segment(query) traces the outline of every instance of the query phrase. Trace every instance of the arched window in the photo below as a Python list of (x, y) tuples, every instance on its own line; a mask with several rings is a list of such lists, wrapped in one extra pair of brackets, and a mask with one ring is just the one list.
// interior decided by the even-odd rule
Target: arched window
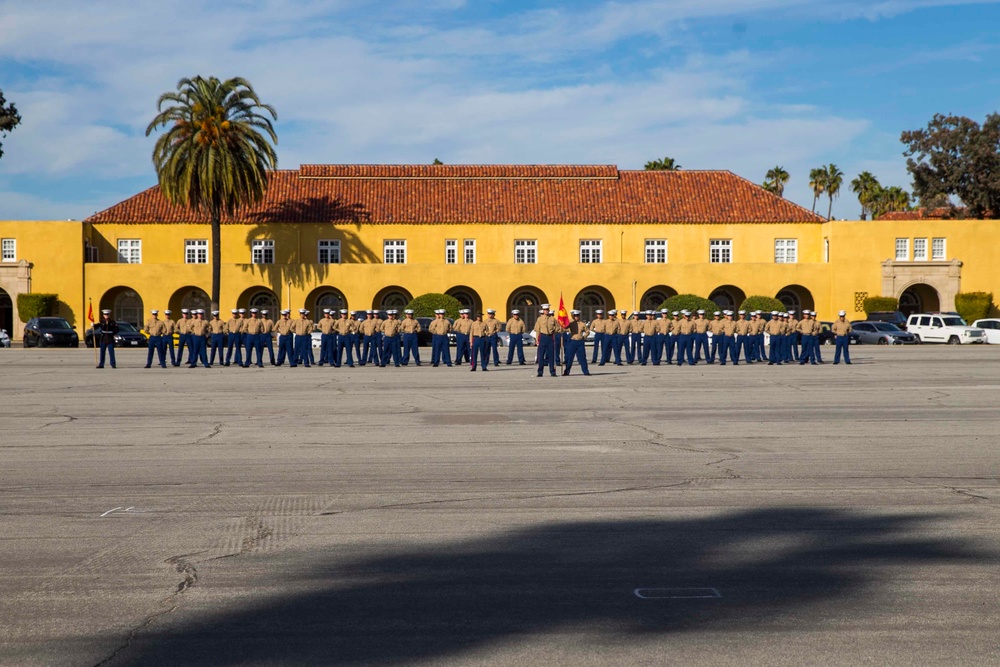
[(575, 301), (574, 308), (581, 311), (581, 319), (588, 321), (593, 320), (598, 309), (607, 311), (607, 307), (605, 297), (600, 293), (593, 291), (587, 291), (581, 293)]
[(181, 302), (181, 308), (186, 308), (190, 310), (195, 309), (205, 309), (206, 313), (209, 312), (211, 304), (209, 296), (203, 290), (197, 289), (188, 290), (182, 297)]
[(802, 305), (800, 300), (798, 294), (790, 290), (782, 290), (775, 297), (783, 303), (786, 311), (794, 310), (797, 315), (801, 313)]
[(315, 310), (320, 313), (327, 308), (338, 311), (342, 309), (346, 308), (346, 302), (343, 297), (339, 292), (331, 291), (327, 291), (318, 296), (315, 303)]
[(143, 325), (143, 303), (137, 292), (127, 290), (121, 292), (115, 297), (113, 311), (115, 320), (119, 322), (126, 322), (133, 325), (138, 329), (141, 329)]
[(280, 309), (280, 305), (276, 296), (271, 291), (262, 291), (254, 294), (249, 300), (249, 307), (269, 310), (268, 314), (272, 316), (278, 313)]
[(407, 295), (396, 291), (391, 291), (384, 295), (379, 309), (384, 310), (394, 309), (399, 310), (404, 309), (410, 300)]
[(537, 320), (539, 308), (543, 302), (541, 296), (535, 292), (530, 290), (520, 290), (513, 295), (509, 301), (509, 310), (518, 309), (520, 312), (520, 316), (525, 322), (526, 330), (532, 331)]

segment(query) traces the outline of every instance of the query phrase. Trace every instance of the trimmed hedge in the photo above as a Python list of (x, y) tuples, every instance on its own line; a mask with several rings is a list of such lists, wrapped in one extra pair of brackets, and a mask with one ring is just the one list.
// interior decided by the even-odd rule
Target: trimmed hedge
[(414, 310), (414, 317), (434, 317), (434, 310), (439, 309), (445, 309), (445, 316), (456, 320), (459, 316), (458, 312), (462, 305), (456, 298), (445, 294), (435, 293), (428, 293), (414, 298), (405, 308)]
[(700, 309), (704, 309), (708, 315), (720, 308), (715, 303), (708, 299), (692, 294), (681, 294), (669, 298), (660, 306), (659, 310), (680, 311), (685, 309), (693, 313)]
[(988, 317), (993, 307), (993, 294), (984, 292), (958, 293), (955, 298), (955, 304), (956, 310), (969, 325), (976, 320)]
[(748, 312), (758, 310), (769, 313), (773, 311), (785, 312), (785, 304), (778, 299), (771, 297), (759, 295), (754, 295), (746, 298), (743, 303), (739, 306), (738, 310), (744, 310)]
[(41, 293), (17, 294), (17, 302), (19, 318), (23, 323), (27, 323), (31, 318), (50, 316), (55, 312), (58, 299), (58, 294)]
[(863, 309), (866, 315), (875, 312), (890, 312), (898, 310), (898, 299), (892, 297), (878, 296), (868, 297), (863, 300)]

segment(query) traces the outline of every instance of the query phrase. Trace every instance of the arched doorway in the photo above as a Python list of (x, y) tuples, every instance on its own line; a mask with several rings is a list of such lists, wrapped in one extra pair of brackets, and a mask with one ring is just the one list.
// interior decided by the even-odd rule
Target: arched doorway
[(785, 287), (776, 294), (775, 298), (781, 301), (784, 305), (786, 310), (794, 309), (796, 314), (800, 314), (803, 309), (814, 310), (814, 301), (810, 291), (804, 287), (799, 285), (790, 285)]
[(249, 288), (242, 293), (237, 301), (237, 307), (249, 309), (251, 308), (266, 309), (269, 315), (273, 319), (278, 319), (274, 316), (280, 312), (280, 300), (273, 291), (268, 288), (259, 286)]
[(451, 288), (444, 293), (453, 297), (461, 303), (463, 308), (468, 308), (474, 313), (483, 313), (483, 304), (481, 298), (476, 291), (471, 288), (463, 286), (457, 286)]
[(722, 309), (736, 310), (738, 306), (744, 302), (746, 298), (745, 293), (737, 287), (730, 285), (724, 285), (716, 288), (710, 295), (709, 299)]
[(397, 286), (389, 286), (379, 291), (373, 300), (373, 308), (385, 311), (390, 309), (401, 310), (412, 301), (413, 297), (408, 291), (401, 287)]
[(581, 319), (588, 321), (593, 320), (597, 310), (601, 308), (606, 314), (608, 310), (616, 308), (613, 296), (605, 288), (598, 286), (589, 286), (580, 291), (575, 298), (573, 308), (581, 311)]
[[(126, 322), (139, 329), (143, 329), (145, 313), (143, 301), (136, 291), (129, 287), (121, 286), (107, 290), (100, 300), (100, 309), (110, 309), (115, 320), (119, 322)], [(99, 314), (95, 313), (95, 320)]]
[(335, 288), (327, 286), (322, 286), (312, 291), (306, 301), (306, 308), (308, 308), (315, 314), (321, 314), (323, 310), (328, 308), (332, 310), (338, 311), (342, 309), (348, 309), (348, 303), (342, 292)]
[(929, 285), (922, 283), (918, 283), (909, 286), (899, 295), (899, 310), (907, 317), (914, 313), (940, 311), (940, 298), (937, 290)]
[(169, 308), (173, 311), (174, 317), (179, 314), (180, 309), (186, 308), (190, 310), (201, 308), (209, 313), (211, 309), (211, 301), (207, 293), (202, 288), (191, 286), (187, 286), (174, 292), (169, 301)]
[(12, 339), (14, 335), (13, 324), (13, 302), (9, 294), (0, 287), (0, 328), (6, 331)]
[(521, 318), (525, 321), (528, 332), (533, 330), (537, 318), (540, 305), (547, 302), (547, 298), (544, 292), (537, 288), (532, 286), (522, 286), (511, 293), (507, 303), (507, 318), (511, 317), (511, 310), (519, 309)]
[(661, 285), (648, 289), (644, 294), (640, 300), (639, 309), (643, 311), (652, 310), (659, 310), (661, 306), (667, 299), (677, 295), (677, 291), (670, 287)]

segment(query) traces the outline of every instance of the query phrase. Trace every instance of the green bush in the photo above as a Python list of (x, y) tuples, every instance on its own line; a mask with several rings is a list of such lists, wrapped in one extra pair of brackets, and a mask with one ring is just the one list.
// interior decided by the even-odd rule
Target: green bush
[(769, 313), (772, 311), (784, 312), (786, 307), (781, 301), (775, 298), (761, 295), (753, 295), (746, 298), (743, 303), (739, 306), (739, 310), (744, 310), (748, 312), (756, 310)]
[(29, 294), (18, 294), (17, 298), (17, 302), (19, 317), (23, 323), (27, 323), (31, 319), (37, 317), (51, 316), (55, 311), (58, 299), (57, 294), (39, 293), (33, 293)]
[(984, 292), (958, 293), (955, 298), (955, 306), (956, 310), (965, 321), (970, 325), (976, 320), (988, 317), (993, 308), (993, 294)]
[(412, 309), (415, 317), (433, 317), (435, 309), (445, 309), (445, 316), (455, 319), (459, 316), (458, 312), (462, 305), (456, 298), (445, 294), (433, 293), (429, 293), (414, 298), (405, 308)]
[(659, 310), (680, 311), (685, 309), (694, 314), (698, 309), (704, 309), (708, 315), (719, 309), (715, 303), (705, 298), (691, 294), (680, 294), (669, 298), (660, 306)]
[(873, 297), (868, 297), (863, 300), (863, 309), (866, 315), (875, 312), (889, 312), (898, 310), (898, 299), (892, 297), (878, 296)]

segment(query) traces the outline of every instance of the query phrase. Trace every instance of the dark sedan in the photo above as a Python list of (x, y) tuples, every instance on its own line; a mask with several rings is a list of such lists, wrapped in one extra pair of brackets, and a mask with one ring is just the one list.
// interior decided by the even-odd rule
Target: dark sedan
[[(818, 337), (820, 345), (834, 345), (836, 336), (833, 333), (831, 329), (833, 323), (828, 321), (821, 321), (821, 332)], [(860, 340), (859, 335), (855, 332), (849, 333), (849, 344), (859, 344)]]
[[(146, 336), (132, 325), (126, 322), (118, 322), (119, 333), (115, 337), (115, 345), (120, 348), (131, 347), (147, 347), (147, 340)], [(94, 327), (85, 331), (84, 340), (86, 347), (94, 347)]]
[(23, 338), (23, 347), (79, 347), (79, 336), (65, 318), (51, 317), (31, 318), (25, 326)]

